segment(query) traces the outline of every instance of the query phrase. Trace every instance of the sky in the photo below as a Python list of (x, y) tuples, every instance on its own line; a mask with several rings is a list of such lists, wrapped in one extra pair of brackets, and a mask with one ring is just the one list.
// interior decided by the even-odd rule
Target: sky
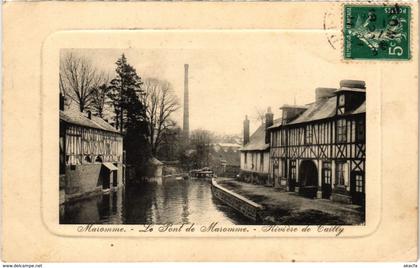
[[(117, 48), (84, 48), (70, 49), (76, 54), (89, 58), (97, 68), (109, 73), (111, 77), (115, 74), (115, 62), (124, 52), (128, 61), (143, 79), (156, 78), (170, 82), (182, 106), (183, 101), (184, 63), (189, 63), (190, 125), (190, 130), (199, 129), (206, 129), (219, 134), (241, 134), (245, 115), (251, 119), (251, 132), (258, 127), (257, 110), (265, 110), (270, 106), (276, 118), (282, 116), (279, 107), (285, 104), (294, 104), (303, 105), (314, 101), (316, 87), (338, 88), (340, 79), (366, 80), (368, 92), (370, 86), (376, 86), (378, 72), (374, 66), (361, 70), (357, 64), (344, 64), (341, 59), (341, 50), (330, 46), (324, 33), (315, 31), (217, 31), (155, 33), (141, 33), (127, 37), (127, 47)], [(182, 127), (182, 107), (173, 115), (173, 119)], [(121, 37), (123, 45), (125, 37)]]

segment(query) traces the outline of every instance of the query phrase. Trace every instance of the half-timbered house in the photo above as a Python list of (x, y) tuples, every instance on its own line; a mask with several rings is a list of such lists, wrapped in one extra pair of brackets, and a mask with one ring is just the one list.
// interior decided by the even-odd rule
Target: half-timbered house
[(322, 198), (351, 203), (364, 204), (365, 196), (365, 154), (366, 150), (365, 141), (365, 117), (366, 113), (365, 102), (366, 89), (364, 81), (342, 80), (338, 89), (324, 88), (316, 88), (316, 101), (304, 106), (282, 106), (282, 120), (270, 127), (271, 136), (270, 153), (270, 176), (274, 181), (277, 187), (290, 191), (295, 191), (304, 196)]
[(60, 110), (60, 133), (59, 137), (60, 159), (60, 201), (63, 202), (75, 198), (79, 198), (94, 192), (105, 191), (105, 192), (123, 185), (124, 180), (123, 157), (123, 139), (121, 134), (112, 126), (101, 118), (94, 116), (89, 112), (86, 114), (70, 109), (68, 110)]

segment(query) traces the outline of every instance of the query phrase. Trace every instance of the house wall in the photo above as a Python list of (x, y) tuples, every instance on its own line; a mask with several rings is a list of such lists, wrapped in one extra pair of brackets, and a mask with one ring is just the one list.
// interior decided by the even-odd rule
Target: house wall
[[(82, 198), (101, 191), (103, 188), (103, 180), (109, 178), (110, 180), (110, 188), (113, 188), (112, 182), (113, 178), (110, 174), (109, 170), (102, 165), (102, 163), (93, 163), (91, 164), (87, 164), (68, 166), (66, 167), (64, 191), (65, 195), (65, 201), (69, 201), (75, 199)], [(114, 163), (117, 167), (119, 169), (112, 172), (117, 172), (117, 187), (124, 185), (123, 178), (123, 165), (120, 163)]]
[(102, 164), (98, 163), (99, 164), (92, 164), (78, 165), (70, 166), (66, 167), (66, 180), (65, 191), (66, 195), (74, 195), (87, 193), (102, 189), (102, 178), (103, 174), (101, 174)]
[(269, 151), (249, 151), (245, 152), (241, 152), (241, 156), (240, 177), (241, 179), (247, 182), (266, 185), (271, 185), (269, 178), (270, 159), (269, 155)]
[[(260, 173), (264, 173), (268, 174), (269, 172), (270, 161), (269, 156), (269, 151), (249, 151), (245, 152), (241, 152), (241, 170), (244, 171), (256, 172)], [(261, 162), (261, 158), (263, 158), (263, 162)], [(245, 157), (247, 157), (247, 159), (245, 162)]]

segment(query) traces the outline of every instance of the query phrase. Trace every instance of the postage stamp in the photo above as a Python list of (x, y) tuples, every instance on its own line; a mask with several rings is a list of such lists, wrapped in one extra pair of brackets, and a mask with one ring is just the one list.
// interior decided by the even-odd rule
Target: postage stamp
[(410, 6), (401, 6), (397, 5), (389, 6), (344, 5), (344, 59), (361, 59), (404, 60), (410, 59), (410, 18), (411, 10)]

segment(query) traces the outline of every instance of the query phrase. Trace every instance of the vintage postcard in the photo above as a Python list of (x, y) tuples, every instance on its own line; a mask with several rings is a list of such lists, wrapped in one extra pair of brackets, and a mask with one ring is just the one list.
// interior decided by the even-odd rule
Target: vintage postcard
[[(392, 3), (139, 3), (7, 3), (4, 7), (5, 16), (3, 120), (3, 258), (7, 261), (134, 261), (205, 260), (248, 261), (253, 260), (292, 261), (413, 260), (417, 259), (418, 111), (418, 6), (416, 2)], [(34, 23), (40, 26), (36, 32), (29, 29)]]

